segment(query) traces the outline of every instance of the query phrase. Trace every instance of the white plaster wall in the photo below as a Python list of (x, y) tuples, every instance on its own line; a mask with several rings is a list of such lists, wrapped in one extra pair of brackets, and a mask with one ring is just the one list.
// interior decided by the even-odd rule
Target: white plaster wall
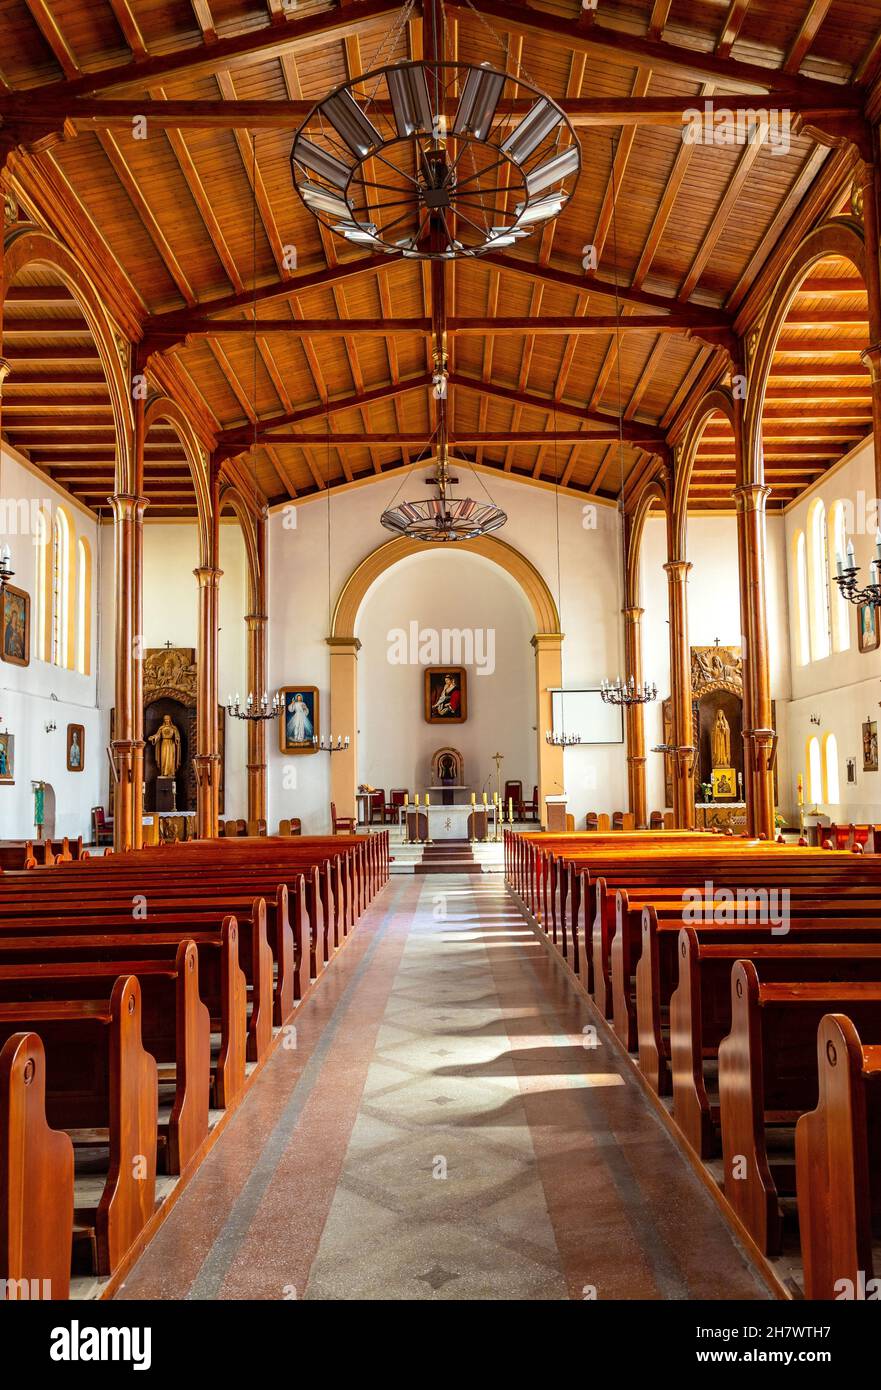
[[(687, 530), (687, 557), (693, 566), (688, 578), (688, 614), (690, 646), (710, 646), (718, 636), (721, 644), (743, 646), (740, 611), (736, 517), (691, 514)], [(662, 567), (666, 559), (666, 528), (663, 518), (650, 515), (645, 526), (641, 554), (640, 583), (643, 609), (643, 653), (645, 678), (656, 681), (660, 698), (645, 710), (646, 750), (662, 742), (662, 700), (670, 694), (670, 676), (667, 577)], [(790, 692), (784, 518), (770, 515), (766, 528), (766, 594), (769, 639), (771, 696), (777, 703), (780, 769), (787, 765), (788, 732), (787, 711)], [(648, 750), (646, 770), (648, 809), (663, 809), (663, 757)], [(781, 770), (781, 804), (785, 777)]]
[[(328, 700), (328, 500), (318, 497), (299, 506), (274, 510), (269, 522), (269, 676), (271, 688), (300, 683), (319, 686), (323, 729), (337, 732)], [(616, 510), (605, 506), (593, 508), (571, 497), (559, 496), (564, 686), (596, 686), (601, 678), (623, 670), (620, 530)], [(556, 500), (554, 491), (484, 474), (483, 480), (494, 500), (508, 512), (508, 524), (497, 534), (532, 562), (557, 597)], [(379, 525), (379, 517), (398, 489), (400, 479), (380, 479), (332, 498), (330, 592), (333, 603), (352, 570), (390, 535)], [(305, 833), (326, 830), (329, 819), (329, 757), (324, 754), (284, 757), (274, 739), (269, 753), (268, 808), (270, 823), (291, 815), (301, 816)], [(580, 825), (587, 809), (612, 810), (626, 806), (626, 774), (622, 745), (610, 747), (577, 747), (565, 753), (565, 778), (570, 808)], [(378, 765), (370, 725), (362, 750), (364, 779), (386, 786), (392, 779), (367, 774), (367, 767)], [(426, 469), (418, 469), (401, 490), (401, 497), (424, 497)], [(474, 585), (474, 613), (487, 618), (488, 581), (481, 577)], [(459, 466), (460, 491), (483, 497), (482, 488), (465, 466)], [(436, 561), (453, 575), (464, 566), (451, 546)], [(534, 681), (532, 650), (526, 650), (521, 675), (530, 692)], [(497, 750), (492, 736), (478, 758), (482, 765)], [(533, 696), (527, 704), (525, 686), (523, 719), (532, 723)], [(362, 649), (361, 665), (371, 664), (375, 656)], [(430, 625), (419, 610), (408, 614), (425, 626)], [(462, 612), (461, 623), (475, 627), (477, 620)], [(375, 692), (379, 708), (384, 704), (383, 689)], [(382, 730), (383, 748), (388, 747), (388, 733)], [(471, 683), (477, 695), (482, 677)]]
[[(151, 522), (148, 517), (144, 524), (143, 560), (144, 648), (162, 647), (169, 640), (173, 646), (198, 648), (198, 587), (194, 572), (199, 562), (197, 529), (193, 522)], [(224, 702), (229, 694), (241, 693), (243, 700), (247, 690), (247, 641), (244, 617), (247, 610), (247, 573), (245, 549), (238, 520), (224, 518), (220, 527), (219, 568), (224, 572), (220, 581), (218, 663), (220, 700)], [(101, 595), (105, 654), (102, 665), (101, 702), (108, 712), (114, 703), (114, 665), (113, 654), (115, 602), (113, 583), (113, 527), (102, 526), (102, 552), (103, 582)], [(247, 809), (246, 736), (244, 723), (226, 718), (226, 796), (224, 816), (245, 818)]]
[[(861, 726), (864, 721), (881, 719), (880, 703), (881, 649), (861, 655), (857, 641), (857, 608), (850, 612), (850, 649), (799, 665), (795, 620), (791, 629), (792, 703), (788, 711), (791, 754), (788, 769), (788, 804), (795, 805), (795, 784), (799, 771), (804, 775), (807, 797), (806, 742), (811, 735), (836, 734), (839, 756), (840, 801), (834, 805), (820, 802), (820, 809), (834, 819), (849, 822), (881, 819), (881, 772), (862, 772)], [(877, 511), (873, 506), (875, 494), (872, 445), (870, 441), (857, 448), (838, 468), (786, 512), (786, 555), (791, 558), (795, 533), (802, 529), (808, 539), (807, 520), (810, 503), (816, 497), (822, 498), (828, 515), (834, 502), (844, 497), (853, 503), (855, 557), (865, 583), (874, 550)], [(790, 564), (789, 587), (791, 612), (796, 613), (795, 565)], [(856, 758), (856, 784), (846, 784), (846, 758)], [(811, 715), (819, 717), (819, 725), (811, 723)]]
[[(359, 662), (359, 781), (384, 788), (402, 787), (422, 793), (429, 784), (431, 755), (442, 746), (454, 746), (464, 755), (466, 783), (476, 794), (496, 788), (494, 752), (503, 753), (502, 779), (520, 779), (528, 798), (536, 781), (535, 696), (530, 640), (535, 626), (531, 608), (517, 583), (497, 566), (479, 556), (464, 554), (452, 567), (446, 554), (417, 552), (387, 573), (370, 590), (360, 612), (356, 632), (363, 646)], [(474, 636), (473, 662), (467, 666), (467, 719), (463, 725), (436, 726), (425, 722), (423, 710), (424, 667), (417, 643), (410, 652), (411, 622), (423, 634), (471, 630)], [(397, 664), (401, 653), (392, 640), (396, 629), (407, 633), (408, 664)]]
[[(15, 576), (11, 583), (31, 596), (31, 659), (27, 668), (0, 661), (0, 728), (14, 734), (15, 784), (0, 784), (0, 839), (30, 838), (34, 833), (32, 779), (47, 781), (54, 790), (56, 803), (55, 835), (90, 836), (90, 808), (102, 802), (102, 789), (106, 780), (105, 722), (97, 703), (98, 677), (97, 595), (100, 583), (101, 554), (97, 544), (97, 527), (94, 517), (4, 448), (0, 454), (0, 497), (4, 504), (0, 527), (0, 545), (9, 543)], [(35, 610), (36, 554), (32, 533), (21, 534), (21, 501), (29, 518), (32, 503), (43, 503), (51, 516), (56, 506), (63, 505), (72, 524), (71, 547), (75, 558), (77, 537), (85, 536), (93, 554), (91, 674), (83, 675), (43, 661), (36, 655)], [(83, 724), (85, 731), (85, 764), (82, 773), (66, 771), (67, 723)], [(56, 730), (47, 734), (45, 725), (54, 721)]]

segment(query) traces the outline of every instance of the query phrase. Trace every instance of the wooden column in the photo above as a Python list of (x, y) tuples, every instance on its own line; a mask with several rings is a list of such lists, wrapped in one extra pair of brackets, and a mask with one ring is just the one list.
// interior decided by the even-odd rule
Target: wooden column
[[(247, 729), (248, 820), (266, 819), (266, 724), (262, 721), (249, 721)], [(265, 613), (246, 614), (247, 640), (248, 687), (258, 698), (266, 689), (266, 635), (267, 617)]]
[[(267, 691), (266, 633), (267, 624), (266, 601), (266, 545), (267, 531), (265, 518), (260, 517), (255, 520), (256, 558), (257, 570), (252, 587), (253, 611), (246, 615), (247, 639), (248, 688), (258, 697)], [(247, 725), (248, 820), (265, 820), (267, 803), (266, 722), (259, 721)]]
[[(147, 499), (138, 495), (116, 493), (108, 499), (113, 512), (114, 528), (116, 623), (115, 640), (115, 735), (111, 747), (118, 778), (115, 789), (114, 814), (114, 847), (119, 851), (135, 847), (135, 815), (140, 825), (142, 815), (140, 785), (135, 802), (136, 748), (142, 716), (142, 638), (136, 631), (136, 620), (140, 611), (135, 599), (136, 553), (140, 544), (140, 532)], [(140, 740), (140, 773), (143, 777), (143, 741)], [(136, 714), (136, 699), (140, 702), (141, 715)]]
[[(637, 828), (645, 826), (647, 822), (646, 767), (644, 720), (644, 706), (639, 704), (625, 706), (626, 718), (628, 797), (629, 810), (634, 816)], [(623, 610), (625, 626), (625, 674), (628, 679), (632, 677), (635, 684), (642, 685), (642, 644), (641, 621), (644, 611), (641, 607), (628, 607)]]
[(671, 755), (673, 768), (673, 805), (675, 825), (681, 829), (693, 828), (695, 821), (694, 798), (694, 760), (691, 674), (687, 611), (687, 577), (692, 565), (686, 560), (673, 560), (663, 565), (668, 577), (668, 594), (673, 751)]
[(4, 274), (5, 248), (5, 240), (7, 225), (6, 201), (8, 186), (5, 173), (9, 157), (15, 145), (15, 140), (0, 130), (0, 431), (2, 431), (2, 403), (4, 383), (11, 371), (11, 364), (3, 355), (3, 315), (4, 303), (2, 289)]
[[(143, 505), (134, 509), (132, 540), (132, 624), (133, 638), (131, 655), (132, 667), (131, 695), (132, 701), (132, 848), (137, 849), (143, 848), (144, 758), (143, 692), (144, 643), (143, 620), (143, 513), (146, 500), (142, 498)], [(135, 493), (140, 497), (143, 491), (145, 438), (146, 432), (145, 410), (146, 404), (141, 391), (133, 399), (134, 419), (133, 445), (134, 449)], [(144, 367), (138, 358), (134, 369), (137, 374)]]
[(744, 729), (744, 751), (745, 781), (750, 784), (748, 828), (751, 834), (773, 839), (774, 833), (774, 766), (776, 754), (776, 733), (772, 727), (765, 583), (765, 503), (771, 489), (762, 483), (744, 483), (735, 488), (741, 566), (741, 593), (746, 649), (744, 653), (744, 687), (748, 689), (748, 723)]
[(194, 571), (199, 587), (199, 608), (197, 670), (197, 751), (194, 756), (197, 790), (197, 834), (200, 839), (215, 837), (218, 833), (219, 767), (220, 756), (217, 745), (218, 671), (218, 586), (222, 571), (213, 566), (200, 566)]

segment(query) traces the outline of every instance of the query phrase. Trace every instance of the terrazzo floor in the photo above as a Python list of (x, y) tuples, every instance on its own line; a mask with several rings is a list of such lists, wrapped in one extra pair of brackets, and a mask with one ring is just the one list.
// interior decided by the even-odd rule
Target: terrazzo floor
[(447, 874), (391, 879), (301, 1010), (232, 1121), (117, 1294), (120, 1299), (616, 1299), (767, 1298), (767, 1291), (612, 1046), (597, 1039), (591, 1010), (525, 923), (499, 877)]

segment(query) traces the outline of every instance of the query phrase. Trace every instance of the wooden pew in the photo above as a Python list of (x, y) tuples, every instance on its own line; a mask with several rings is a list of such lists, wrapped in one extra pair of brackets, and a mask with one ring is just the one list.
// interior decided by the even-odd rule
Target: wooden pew
[(678, 936), (679, 978), (670, 1003), (670, 1059), (674, 1118), (688, 1144), (706, 1158), (719, 1152), (719, 1109), (710, 1068), (723, 1038), (731, 1031), (731, 972), (737, 959), (750, 959), (762, 981), (850, 981), (881, 976), (881, 922), (867, 923), (856, 939), (844, 940), (845, 932), (836, 932), (835, 924), (819, 922), (813, 928), (807, 923), (784, 941), (757, 940), (756, 933), (738, 928), (683, 928)]
[(879, 1291), (872, 1250), (881, 1235), (881, 1044), (864, 1044), (852, 1020), (842, 1014), (828, 1014), (821, 1020), (817, 1034), (818, 1100), (816, 1108), (800, 1116), (796, 1128), (797, 1193), (805, 1295), (806, 1299), (877, 1299)]
[(142, 1044), (160, 1065), (160, 1086), (171, 1085), (173, 1097), (168, 1117), (159, 1121), (158, 1148), (166, 1173), (180, 1174), (190, 1163), (208, 1134), (210, 1076), (210, 1016), (199, 995), (197, 947), (192, 940), (180, 942), (173, 959), (77, 961), (54, 961), (46, 959), (38, 938), (31, 945), (31, 963), (10, 964), (0, 954), (0, 1004), (110, 997), (119, 976), (135, 975), (141, 988)]
[(32, 1288), (36, 1283), (39, 1298), (67, 1299), (69, 1294), (74, 1193), (74, 1151), (69, 1135), (48, 1125), (46, 1117), (46, 1061), (43, 1045), (37, 1033), (16, 1031), (8, 1036), (0, 1052), (0, 1279), (6, 1281), (6, 1299), (11, 1298), (10, 1284), (24, 1280), (28, 1287), (22, 1297), (33, 1297)]
[(212, 1061), (212, 1100), (216, 1108), (228, 1107), (244, 1087), (246, 1071), (247, 1030), (247, 993), (245, 977), (239, 965), (238, 925), (232, 915), (224, 919), (219, 932), (148, 931), (111, 933), (106, 931), (75, 930), (66, 934), (15, 935), (7, 932), (0, 933), (0, 965), (30, 965), (36, 960), (50, 968), (60, 964), (76, 965), (112, 959), (129, 966), (156, 960), (171, 966), (177, 959), (181, 943), (192, 939), (199, 951), (199, 995), (209, 1012), (212, 1032), (219, 1033), (219, 1047)]
[[(642, 943), (633, 979), (625, 979), (620, 955), (613, 958), (613, 1012), (616, 1033), (630, 1050), (638, 1050), (641, 1071), (657, 1093), (664, 1094), (670, 1089), (665, 1021), (682, 969), (681, 930), (692, 927), (693, 920), (684, 915), (681, 902), (643, 906), (640, 915)], [(726, 931), (740, 940), (781, 944), (785, 941), (856, 940), (869, 942), (881, 938), (881, 892), (869, 897), (813, 897), (814, 889), (796, 887), (792, 890), (786, 934), (777, 935), (759, 914), (744, 910), (728, 923), (714, 919), (714, 911), (721, 911), (727, 904), (705, 904), (704, 912), (710, 917), (693, 927), (702, 941), (724, 940)]]
[[(825, 1013), (846, 1012), (864, 1038), (881, 1040), (881, 982), (861, 980), (853, 982), (762, 982), (752, 961), (736, 961), (731, 976), (732, 1030), (719, 1046), (719, 1087), (725, 1194), (729, 1203), (762, 1252), (772, 1255), (781, 1249), (783, 1225), (780, 1195), (795, 1191), (795, 1173), (790, 1151), (778, 1152), (785, 1125), (793, 1129), (799, 1116), (818, 1105), (818, 1078), (815, 1063), (817, 1030)], [(776, 1136), (775, 1159), (773, 1166), (769, 1152), (769, 1134)]]
[(0, 1039), (4, 1043), (19, 1032), (38, 1032), (46, 1053), (46, 1114), (49, 1125), (69, 1131), (76, 1151), (107, 1151), (106, 1176), (99, 1194), (94, 1180), (75, 1189), (74, 1244), (89, 1248), (94, 1272), (106, 1276), (117, 1266), (153, 1212), (155, 1194), (158, 1087), (156, 1062), (141, 1046), (141, 990), (134, 975), (119, 978), (109, 999), (0, 1004)]

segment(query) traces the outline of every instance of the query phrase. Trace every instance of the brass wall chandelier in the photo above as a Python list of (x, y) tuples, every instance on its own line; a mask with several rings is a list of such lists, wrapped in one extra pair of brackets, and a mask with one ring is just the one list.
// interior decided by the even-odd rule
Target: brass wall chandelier
[[(335, 88), (314, 106), (296, 133), (291, 154), (293, 184), (308, 210), (332, 231), (357, 246), (416, 259), (455, 259), (508, 247), (559, 214), (572, 196), (581, 165), (580, 145), (574, 130), (557, 102), (519, 74), (504, 73), (487, 63), (471, 64), (446, 59), (441, 0), (427, 0), (423, 7), (424, 60), (401, 61), (374, 69)], [(408, 1), (383, 46), (391, 49), (414, 6)]]

